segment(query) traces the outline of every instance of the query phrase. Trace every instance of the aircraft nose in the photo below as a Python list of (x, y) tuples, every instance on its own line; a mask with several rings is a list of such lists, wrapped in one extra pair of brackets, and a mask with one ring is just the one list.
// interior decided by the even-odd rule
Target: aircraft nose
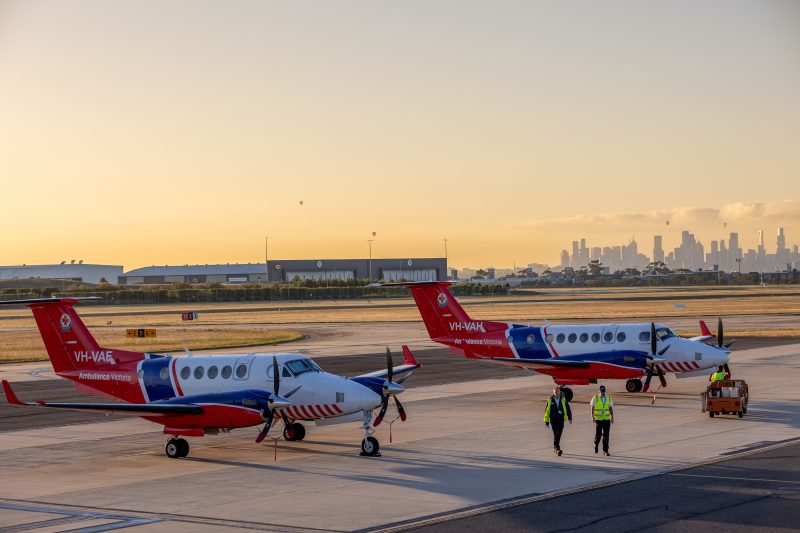
[(347, 410), (358, 411), (358, 410), (371, 409), (381, 404), (381, 396), (367, 387), (353, 381), (348, 381), (348, 386), (345, 395), (345, 403)]

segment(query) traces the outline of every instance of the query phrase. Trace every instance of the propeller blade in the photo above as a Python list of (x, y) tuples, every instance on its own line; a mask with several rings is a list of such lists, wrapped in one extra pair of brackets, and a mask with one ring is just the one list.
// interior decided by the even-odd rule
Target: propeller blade
[(655, 325), (652, 321), (651, 324), (650, 335), (651, 351), (651, 355), (655, 355), (657, 351), (657, 346), (656, 329)]
[(393, 374), (393, 364), (391, 352), (388, 346), (386, 347), (387, 365), (387, 381), (392, 382)]
[(724, 345), (725, 348), (730, 348), (730, 346), (734, 343), (736, 339), (733, 339)]
[(388, 402), (389, 398), (388, 396), (384, 396), (382, 403), (381, 409), (378, 415), (373, 424), (374, 427), (378, 426), (382, 421), (385, 415), (386, 411), (388, 407)]
[(662, 387), (666, 387), (667, 385), (666, 379), (664, 374), (663, 371), (659, 365), (657, 369), (658, 376)]
[(650, 383), (653, 376), (653, 370), (652, 366), (648, 366), (647, 371), (647, 375), (643, 388), (643, 392), (647, 392), (649, 389)]
[(274, 394), (277, 395), (279, 394), (279, 387), (280, 383), (279, 368), (276, 356), (273, 356), (273, 376)]
[(717, 330), (718, 346), (722, 348), (724, 344), (723, 339), (723, 323), (721, 318), (722, 317), (718, 318), (718, 332)]
[(398, 396), (394, 396), (394, 400), (400, 417), (401, 421), (405, 421), (407, 417), (405, 410), (397, 397)]
[(657, 355), (662, 356), (669, 350), (670, 346), (671, 345), (668, 345), (657, 353), (659, 354)]
[(274, 411), (270, 410), (266, 421), (264, 427), (257, 437), (255, 443), (261, 443), (265, 439), (269, 430), (274, 419)]

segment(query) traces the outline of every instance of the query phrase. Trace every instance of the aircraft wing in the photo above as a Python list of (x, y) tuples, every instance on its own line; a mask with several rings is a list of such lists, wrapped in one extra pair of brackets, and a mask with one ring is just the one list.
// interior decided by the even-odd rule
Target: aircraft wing
[(8, 382), (3, 379), (2, 384), (8, 403), (20, 406), (46, 407), (80, 411), (87, 410), (106, 412), (128, 413), (138, 415), (169, 415), (202, 414), (204, 409), (200, 406), (193, 404), (159, 404), (155, 403), (143, 404), (119, 403), (64, 403), (56, 402), (52, 403), (39, 400), (35, 402), (23, 402), (18, 398)]
[[(404, 365), (393, 366), (393, 379), (395, 383), (401, 383), (407, 379), (412, 371), (421, 367), (421, 366), (412, 355), (410, 350), (407, 345), (403, 345)], [(388, 374), (388, 370), (382, 370), (373, 372), (356, 376), (356, 378), (374, 378), (385, 379)]]
[(591, 365), (585, 361), (565, 360), (561, 360), (557, 358), (545, 359), (528, 359), (506, 358), (489, 358), (488, 360), (512, 366), (524, 367), (534, 369), (545, 367), (556, 368), (562, 367), (575, 368), (587, 368)]

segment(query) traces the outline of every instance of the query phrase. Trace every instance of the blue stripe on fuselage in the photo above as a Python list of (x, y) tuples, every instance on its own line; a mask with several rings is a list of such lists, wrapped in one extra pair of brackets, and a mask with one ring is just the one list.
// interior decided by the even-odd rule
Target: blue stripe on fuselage
[[(160, 357), (143, 361), (141, 367), (144, 373), (142, 380), (149, 400), (150, 402), (169, 399), (175, 396), (172, 380), (170, 365), (172, 361), (172, 357)], [(166, 372), (162, 372), (165, 368)]]

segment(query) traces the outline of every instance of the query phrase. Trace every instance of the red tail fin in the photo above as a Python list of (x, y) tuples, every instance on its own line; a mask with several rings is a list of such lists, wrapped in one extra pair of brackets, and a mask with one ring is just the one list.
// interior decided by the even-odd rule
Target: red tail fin
[(704, 320), (700, 320), (701, 335), (704, 336), (714, 336), (710, 331), (706, 324)]
[(430, 336), (434, 341), (445, 342), (449, 339), (472, 338), (488, 332), (507, 329), (507, 325), (503, 323), (486, 321), (473, 321), (448, 289), (450, 282), (429, 282), (431, 283), (408, 284)]

